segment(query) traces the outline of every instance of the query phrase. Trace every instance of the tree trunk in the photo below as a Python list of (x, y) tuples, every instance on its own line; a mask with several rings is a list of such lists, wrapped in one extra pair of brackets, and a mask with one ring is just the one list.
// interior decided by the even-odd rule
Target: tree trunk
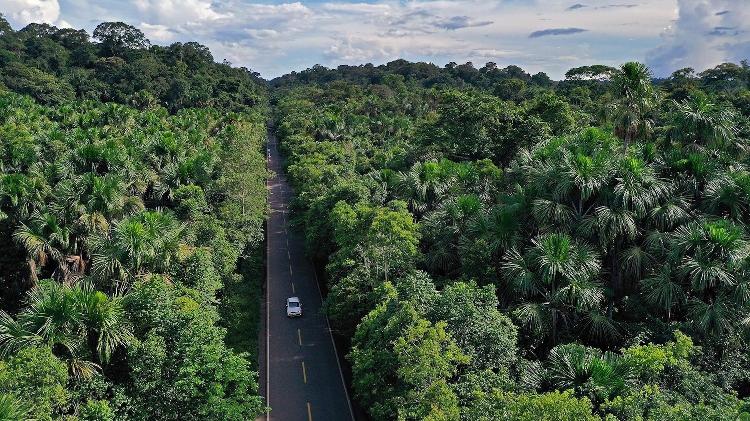
[(29, 289), (36, 287), (38, 283), (37, 268), (36, 263), (34, 259), (28, 259), (27, 264), (29, 273), (28, 276), (28, 283)]

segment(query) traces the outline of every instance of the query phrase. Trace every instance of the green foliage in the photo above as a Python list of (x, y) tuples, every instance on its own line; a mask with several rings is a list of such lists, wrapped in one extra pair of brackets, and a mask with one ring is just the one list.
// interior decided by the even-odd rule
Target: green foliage
[(463, 352), (471, 357), (471, 370), (477, 370), (510, 368), (518, 358), (517, 341), (517, 328), (506, 315), (497, 310), (499, 305), (493, 286), (478, 287), (475, 283), (466, 283), (458, 282), (445, 288), (432, 304), (430, 319), (440, 321), (446, 321), (446, 327)]
[(497, 391), (489, 394), (479, 394), (470, 407), (465, 410), (464, 417), (475, 420), (518, 420), (529, 421), (542, 419), (547, 420), (565, 421), (569, 420), (584, 421), (592, 421), (602, 419), (592, 414), (592, 403), (585, 398), (578, 399), (572, 396), (571, 392), (561, 392), (557, 391), (543, 394), (518, 394), (507, 392)]
[[(547, 419), (738, 419), (747, 388), (748, 269), (747, 221), (750, 202), (748, 175), (747, 66), (724, 64), (698, 75), (686, 68), (665, 80), (653, 80), (649, 69), (635, 61), (616, 68), (596, 64), (569, 70), (563, 82), (525, 73), (521, 68), (449, 63), (445, 68), (399, 60), (380, 66), (342, 66), (332, 71), (321, 66), (273, 80), (276, 130), (286, 157), (287, 171), (295, 187), (294, 222), (304, 230), (308, 252), (325, 269), (329, 291), (325, 307), (337, 332), (350, 339), (355, 398), (377, 419), (398, 417), (448, 419), (460, 418)], [(402, 334), (421, 325), (423, 340), (432, 339), (441, 326), (468, 361), (456, 365), (455, 373), (426, 387), (405, 381), (400, 374), (430, 374), (442, 364), (425, 357), (427, 343), (403, 338)], [(391, 347), (398, 344), (418, 360), (398, 360)]]
[[(748, 65), (725, 63), (699, 74), (684, 68), (665, 80), (653, 80), (649, 69), (635, 61), (616, 68), (596, 64), (569, 70), (563, 82), (513, 66), (415, 63), (398, 60), (379, 66), (316, 67), (272, 80), (275, 129), (286, 157), (286, 170), (297, 192), (292, 215), (316, 264), (325, 269), (328, 286), (325, 308), (336, 331), (350, 340), (354, 395), (374, 419), (743, 419), (750, 368), (746, 355), (750, 300), (750, 248), (746, 225), (750, 213)], [(253, 419), (263, 408), (249, 355), (231, 350), (255, 352), (254, 338), (257, 321), (262, 228), (267, 206), (265, 182), (266, 84), (250, 71), (216, 63), (207, 47), (191, 42), (153, 47), (140, 30), (121, 22), (104, 22), (94, 30), (94, 43), (84, 31), (33, 23), (17, 32), (0, 18), (0, 235), (10, 240), (0, 244), (0, 415), (5, 418), (154, 419)]]
[(53, 75), (32, 67), (29, 67), (21, 63), (12, 63), (3, 67), (2, 83), (10, 89), (21, 94), (29, 95), (43, 103), (59, 104), (68, 101), (74, 97), (75, 93), (72, 87), (67, 83), (58, 79)]
[(80, 407), (78, 411), (78, 419), (82, 421), (112, 421), (115, 419), (115, 415), (106, 400), (90, 400)]
[[(258, 393), (257, 378), (246, 350), (255, 351), (252, 343), (227, 347), (223, 327), (233, 324), (219, 316), (242, 318), (242, 337), (256, 338), (260, 270), (238, 275), (238, 262), (245, 249), (259, 249), (266, 210), (264, 88), (250, 71), (214, 63), (210, 51), (196, 43), (175, 44), (169, 47), (151, 47), (140, 31), (122, 23), (102, 23), (93, 34), (102, 42), (92, 43), (85, 32), (34, 23), (15, 33), (2, 25), (0, 21), (0, 207), (0, 235), (7, 239), (0, 247), (0, 413), (10, 418), (55, 419), (252, 419), (264, 409)], [(141, 284), (154, 280), (164, 284), (144, 292)], [(238, 290), (243, 290), (242, 299), (253, 305), (237, 303)]]
[(195, 42), (175, 43), (168, 46), (152, 46), (141, 30), (122, 22), (103, 22), (93, 30), (93, 42), (85, 31), (33, 23), (15, 32), (3, 19), (0, 26), (0, 83), (15, 92), (28, 95), (45, 104), (69, 103), (75, 99), (89, 99), (133, 105), (141, 109), (148, 109), (160, 104), (173, 112), (186, 108), (213, 107), (235, 111), (247, 111), (263, 103), (266, 89), (258, 75), (244, 68), (234, 68), (226, 63), (216, 63), (208, 48)]
[[(370, 408), (369, 412), (374, 419), (392, 419), (397, 416), (403, 419), (455, 419), (458, 414), (457, 397), (445, 382), (456, 374), (457, 365), (469, 361), (446, 331), (444, 322), (433, 324), (419, 316), (412, 305), (394, 297), (380, 305), (364, 318), (352, 340), (352, 349), (348, 357), (351, 362), (355, 380), (353, 385), (355, 394)], [(385, 283), (388, 295), (396, 294), (391, 285)]]
[(65, 364), (52, 354), (50, 348), (36, 348), (31, 347), (23, 349), (13, 356), (0, 362), (0, 393), (3, 397), (6, 414), (21, 413), (27, 409), (31, 418), (42, 420), (52, 420), (57, 415), (61, 414), (69, 398), (69, 394), (65, 387), (68, 376), (68, 370)]
[(29, 409), (22, 403), (12, 395), (6, 394), (2, 394), (0, 397), (0, 420), (5, 421), (17, 421), (26, 419), (28, 416)]
[(137, 285), (129, 295), (127, 304), (128, 312), (138, 332), (143, 332), (143, 340), (128, 350), (133, 391), (131, 395), (132, 403), (128, 409), (128, 416), (134, 419), (175, 419), (194, 418), (218, 420), (223, 419), (238, 420), (252, 418), (264, 409), (257, 389), (257, 374), (249, 370), (249, 364), (242, 354), (236, 354), (226, 347), (223, 341), (225, 331), (215, 325), (219, 315), (210, 304), (196, 301), (191, 297), (195, 292), (188, 289), (183, 291), (167, 284), (163, 278), (155, 277)]
[(693, 404), (680, 397), (664, 391), (657, 385), (646, 385), (641, 388), (632, 390), (630, 394), (623, 396), (619, 396), (603, 405), (603, 409), (617, 419), (628, 420), (645, 420), (664, 421), (677, 419), (684, 420), (714, 420), (741, 419), (748, 416), (747, 412), (742, 411), (741, 406), (737, 400), (721, 403), (714, 402)]
[(682, 365), (688, 364), (688, 360), (693, 348), (693, 343), (691, 338), (678, 331), (674, 333), (674, 342), (669, 342), (663, 345), (650, 344), (633, 346), (623, 349), (623, 357), (626, 363), (642, 381), (647, 382), (652, 381), (659, 376), (669, 367), (676, 367)]
[(531, 116), (525, 116), (517, 109), (493, 97), (472, 92), (449, 91), (439, 97), (440, 105), (437, 110), (438, 119), (426, 129), (429, 140), (439, 147), (452, 159), (471, 160), (487, 158), (497, 162), (508, 163), (519, 148), (531, 145), (547, 136), (549, 129), (545, 124)]

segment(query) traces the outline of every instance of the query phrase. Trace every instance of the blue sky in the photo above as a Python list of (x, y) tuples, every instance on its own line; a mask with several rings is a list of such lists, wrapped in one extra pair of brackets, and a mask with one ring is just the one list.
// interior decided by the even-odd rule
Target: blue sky
[(16, 29), (30, 22), (41, 22), (87, 29), (90, 34), (100, 21), (121, 20), (140, 28), (156, 44), (195, 40), (209, 46), (217, 60), (226, 59), (237, 65), (247, 66), (268, 78), (320, 64), (331, 67), (339, 64), (384, 63), (397, 58), (432, 62), (441, 65), (453, 61), (461, 63), (471, 61), (478, 67), (491, 60), (501, 66), (516, 64), (531, 72), (545, 71), (554, 78), (560, 78), (569, 68), (587, 64), (616, 65), (628, 60), (644, 61), (660, 76), (679, 68), (692, 67), (701, 70), (729, 60), (738, 61), (750, 56), (750, 1), (745, 0), (401, 0), (340, 1), (330, 0), (296, 1), (218, 0), (0, 0), (0, 10)]

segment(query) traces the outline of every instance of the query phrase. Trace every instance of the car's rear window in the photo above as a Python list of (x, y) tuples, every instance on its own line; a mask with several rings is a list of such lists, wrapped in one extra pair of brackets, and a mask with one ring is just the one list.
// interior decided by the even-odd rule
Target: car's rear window
[(289, 304), (290, 307), (298, 307), (299, 305), (299, 303), (294, 301), (290, 301)]

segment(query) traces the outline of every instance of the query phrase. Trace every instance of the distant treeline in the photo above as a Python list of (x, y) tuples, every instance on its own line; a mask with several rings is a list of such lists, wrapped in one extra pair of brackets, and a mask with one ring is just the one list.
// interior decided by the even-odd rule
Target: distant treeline
[(121, 103), (139, 107), (155, 104), (163, 106), (171, 112), (190, 107), (215, 107), (238, 112), (262, 103), (265, 97), (265, 84), (257, 74), (245, 68), (235, 68), (229, 63), (216, 63), (208, 48), (196, 42), (176, 43), (166, 46), (152, 45), (139, 29), (121, 22), (106, 22), (97, 26), (91, 37), (86, 31), (33, 23), (16, 32), (0, 14), (0, 83), (19, 93), (29, 95), (44, 104), (58, 104), (75, 98)]

